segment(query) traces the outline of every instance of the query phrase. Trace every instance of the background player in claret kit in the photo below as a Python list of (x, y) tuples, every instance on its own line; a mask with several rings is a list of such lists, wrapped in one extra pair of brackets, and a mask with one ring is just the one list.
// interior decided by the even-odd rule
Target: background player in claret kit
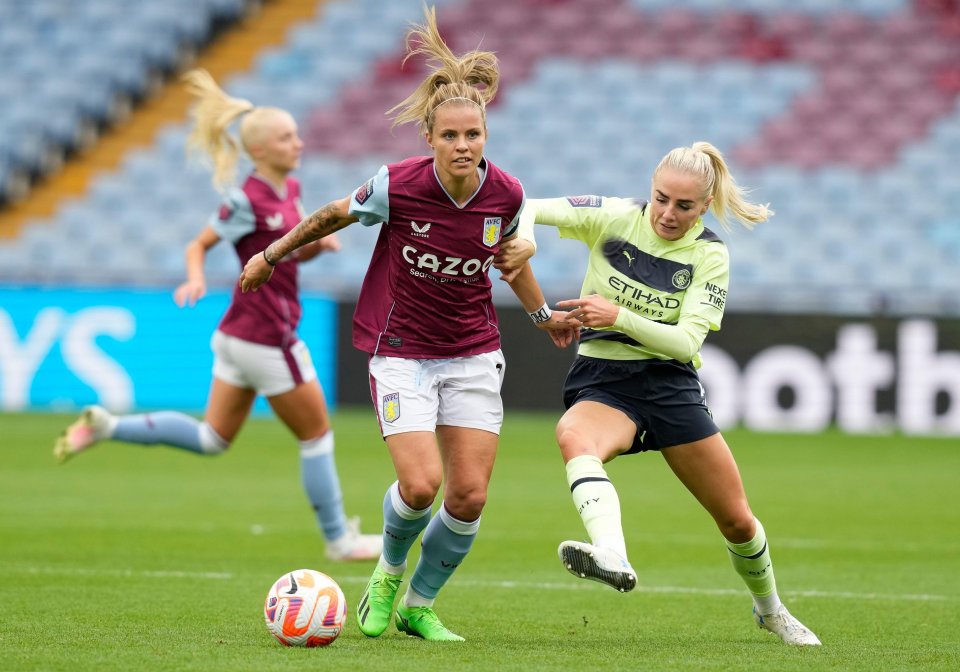
[(556, 433), (573, 498), (592, 543), (565, 541), (558, 547), (561, 560), (571, 573), (627, 592), (636, 586), (636, 575), (627, 558), (618, 494), (602, 465), (620, 454), (659, 450), (672, 470), (714, 519), (724, 537), (731, 561), (753, 596), (755, 621), (790, 645), (820, 645), (819, 639), (788, 612), (779, 599), (764, 530), (749, 506), (736, 462), (707, 408), (698, 375), (701, 347), (708, 331), (720, 329), (729, 277), (729, 258), (725, 245), (700, 219), (709, 209), (724, 225), (731, 216), (748, 229), (772, 215), (768, 207), (747, 202), (718, 150), (707, 142), (670, 151), (654, 170), (651, 202), (596, 196), (528, 200), (521, 218), (521, 241), (504, 247), (496, 263), (507, 278), (534, 253), (533, 222), (557, 226), (561, 236), (583, 241), (591, 250), (580, 298), (557, 303), (570, 310), (567, 320), (581, 327), (579, 352), (563, 387), (566, 412), (557, 425)]
[[(305, 247), (279, 263), (272, 286), (259, 294), (243, 294), (237, 286), (229, 307), (213, 337), (214, 362), (212, 386), (203, 422), (175, 411), (115, 417), (99, 406), (88, 407), (55, 443), (55, 455), (63, 461), (103, 440), (151, 445), (163, 444), (208, 456), (225, 452), (246, 420), (258, 393), (265, 395), (274, 411), (299, 440), (303, 484), (325, 539), (327, 557), (334, 560), (369, 560), (379, 556), (382, 545), (379, 535), (360, 535), (357, 521), (346, 519), (334, 456), (334, 439), (323, 394), (306, 346), (295, 333), (301, 314), (296, 265), (340, 246), (334, 236)], [(219, 212), (186, 248), (187, 280), (177, 288), (173, 297), (179, 306), (193, 305), (207, 293), (203, 269), (206, 252), (224, 238), (234, 245), (241, 263), (292, 228), (302, 216), (299, 181), (289, 175), (299, 164), (303, 144), (298, 135), (296, 123), (288, 112), (227, 96), (207, 72), (195, 69), (184, 77), (196, 100), (191, 146), (208, 153), (214, 164), (214, 184), (225, 193)], [(240, 118), (240, 143), (255, 167), (239, 189), (232, 186), (237, 160), (237, 143), (227, 128)]]
[[(270, 277), (270, 264), (299, 246), (358, 221), (367, 226), (382, 225), (359, 298), (354, 321), (354, 346), (370, 354), (371, 396), (399, 479), (389, 487), (384, 500), (384, 553), (356, 608), (359, 627), (367, 636), (378, 636), (388, 627), (410, 548), (423, 531), (421, 556), (406, 593), (396, 610), (396, 625), (402, 632), (436, 641), (462, 641), (441, 624), (431, 607), (440, 589), (465, 558), (477, 534), (496, 453), (503, 412), (500, 390), (504, 367), (488, 272), (503, 238), (513, 237), (524, 196), (521, 184), (482, 156), (487, 136), (485, 106), (496, 94), (499, 73), (493, 53), (474, 51), (457, 58), (441, 40), (432, 8), (424, 25), (414, 27), (409, 34), (410, 54), (426, 55), (433, 69), (416, 90), (393, 110), (396, 123), (417, 122), (433, 153), (386, 166), (348, 197), (324, 206), (248, 263), (241, 277), (243, 289), (255, 289)], [(560, 314), (547, 317), (543, 295), (526, 265), (510, 284), (533, 320), (561, 346), (569, 344), (573, 333)], [(441, 483), (445, 482), (442, 507), (431, 520), (431, 510)]]

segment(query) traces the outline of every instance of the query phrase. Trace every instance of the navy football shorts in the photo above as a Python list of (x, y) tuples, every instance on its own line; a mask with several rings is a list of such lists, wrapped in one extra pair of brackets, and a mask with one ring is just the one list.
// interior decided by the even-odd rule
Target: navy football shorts
[(571, 367), (564, 384), (563, 398), (566, 409), (581, 401), (593, 401), (620, 410), (633, 420), (637, 428), (637, 434), (627, 454), (660, 449), (701, 440), (719, 431), (705, 402), (704, 392), (695, 367), (672, 360), (610, 360), (578, 356)]

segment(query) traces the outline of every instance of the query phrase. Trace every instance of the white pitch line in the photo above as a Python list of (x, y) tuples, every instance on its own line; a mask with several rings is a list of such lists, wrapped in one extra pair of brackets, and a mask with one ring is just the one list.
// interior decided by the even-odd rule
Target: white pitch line
[(49, 574), (71, 576), (109, 576), (132, 577), (165, 578), (190, 578), (216, 580), (230, 580), (238, 577), (234, 574), (226, 572), (197, 572), (173, 570), (143, 570), (121, 569), (111, 570), (105, 569), (37, 567), (27, 567), (22, 570), (30, 574)]
[[(160, 578), (179, 578), (217, 580), (251, 580), (253, 575), (244, 577), (228, 572), (202, 572), (171, 570), (94, 569), (82, 568), (26, 567), (20, 570), (30, 574), (53, 574), (67, 576), (106, 576)], [(785, 597), (797, 597), (858, 600), (926, 602), (953, 602), (960, 598), (946, 595), (902, 593), (862, 593), (847, 591), (788, 590), (781, 593)], [(513, 590), (520, 589), (574, 591), (603, 589), (598, 583), (572, 580), (568, 582), (507, 581), (466, 579), (457, 579), (453, 585), (472, 588)], [(633, 592), (653, 594), (683, 594), (722, 597), (734, 596), (741, 597), (747, 595), (744, 589), (716, 588), (718, 589), (677, 586), (651, 586), (637, 585)], [(353, 584), (365, 584), (370, 576), (335, 576), (337, 582)], [(7, 571), (18, 569), (8, 566)]]

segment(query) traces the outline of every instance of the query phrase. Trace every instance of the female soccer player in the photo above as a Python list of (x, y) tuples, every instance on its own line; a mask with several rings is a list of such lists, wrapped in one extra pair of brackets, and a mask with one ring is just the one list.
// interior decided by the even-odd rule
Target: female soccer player
[[(439, 591), (466, 556), (476, 536), (494, 462), (503, 413), (500, 391), (504, 366), (488, 271), (502, 239), (514, 236), (524, 196), (520, 183), (482, 156), (487, 136), (485, 108), (496, 92), (500, 73), (495, 55), (477, 50), (458, 58), (440, 38), (433, 9), (429, 9), (424, 24), (410, 30), (408, 55), (425, 54), (433, 69), (412, 94), (392, 110), (397, 124), (416, 120), (433, 153), (386, 166), (347, 197), (324, 206), (248, 262), (240, 278), (243, 290), (254, 290), (269, 279), (277, 260), (303, 245), (358, 221), (367, 226), (382, 225), (359, 298), (354, 320), (354, 346), (370, 354), (369, 367), (372, 400), (398, 478), (384, 496), (383, 554), (356, 608), (359, 627), (366, 636), (377, 637), (388, 627), (410, 548), (423, 531), (421, 555), (407, 591), (395, 611), (399, 631), (433, 641), (463, 641), (443, 625), (431, 607)], [(527, 265), (510, 284), (533, 319), (561, 346), (569, 343), (573, 333), (560, 314), (545, 319), (545, 300)], [(431, 520), (431, 510), (442, 481), (445, 485), (442, 506)]]
[[(301, 313), (298, 291), (298, 263), (340, 248), (335, 236), (303, 248), (278, 264), (275, 282), (260, 294), (243, 294), (236, 288), (230, 305), (211, 341), (214, 354), (213, 379), (204, 422), (174, 411), (115, 417), (99, 406), (88, 407), (56, 442), (54, 452), (61, 462), (105, 439), (138, 444), (163, 444), (205, 455), (224, 453), (244, 423), (258, 394), (264, 394), (276, 414), (299, 440), (303, 484), (326, 542), (326, 556), (333, 560), (367, 560), (379, 557), (382, 545), (379, 535), (360, 535), (357, 521), (346, 519), (334, 457), (334, 441), (324, 397), (306, 346), (295, 333)], [(185, 249), (187, 280), (175, 290), (174, 299), (179, 306), (193, 305), (207, 293), (203, 269), (206, 252), (224, 238), (233, 244), (241, 263), (293, 228), (303, 215), (299, 182), (289, 174), (298, 166), (303, 145), (294, 120), (288, 112), (274, 107), (257, 107), (248, 101), (228, 97), (206, 71), (194, 70), (184, 76), (197, 101), (190, 147), (207, 152), (214, 163), (214, 185), (225, 194), (219, 212)], [(240, 143), (255, 167), (240, 189), (232, 187), (237, 161), (237, 142), (227, 127), (240, 117)]]
[(730, 259), (722, 240), (702, 224), (701, 216), (710, 210), (724, 226), (731, 216), (748, 229), (773, 214), (769, 207), (748, 202), (730, 174), (721, 153), (709, 143), (697, 142), (691, 147), (676, 148), (663, 157), (653, 174), (651, 201), (587, 196), (526, 201), (520, 225), (522, 239), (503, 249), (496, 263), (508, 279), (534, 252), (533, 223), (556, 225), (561, 236), (582, 241), (591, 249), (581, 297), (556, 304), (570, 310), (566, 319), (581, 328), (579, 352), (564, 385), (565, 412), (555, 429), (574, 503), (593, 543), (564, 541), (557, 550), (565, 567), (576, 576), (602, 582), (624, 592), (635, 588), (637, 578), (627, 558), (618, 494), (602, 465), (619, 455), (659, 450), (675, 474), (712, 516), (725, 539), (732, 563), (753, 596), (755, 622), (791, 645), (820, 645), (819, 639), (788, 612), (778, 597), (764, 528), (751, 512), (734, 457), (708, 411), (698, 373), (701, 346), (709, 330), (719, 330), (727, 292)]

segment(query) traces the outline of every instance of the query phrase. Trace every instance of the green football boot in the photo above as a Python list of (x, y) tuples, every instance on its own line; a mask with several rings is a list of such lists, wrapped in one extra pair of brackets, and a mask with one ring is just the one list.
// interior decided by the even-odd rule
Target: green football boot
[(393, 605), (402, 580), (402, 576), (388, 573), (378, 563), (357, 606), (357, 622), (362, 633), (369, 637), (376, 637), (382, 634), (388, 627), (393, 610)]
[(429, 607), (406, 607), (401, 602), (396, 611), (396, 625), (399, 631), (429, 641), (464, 641), (464, 638), (448, 630), (441, 622), (433, 610)]

